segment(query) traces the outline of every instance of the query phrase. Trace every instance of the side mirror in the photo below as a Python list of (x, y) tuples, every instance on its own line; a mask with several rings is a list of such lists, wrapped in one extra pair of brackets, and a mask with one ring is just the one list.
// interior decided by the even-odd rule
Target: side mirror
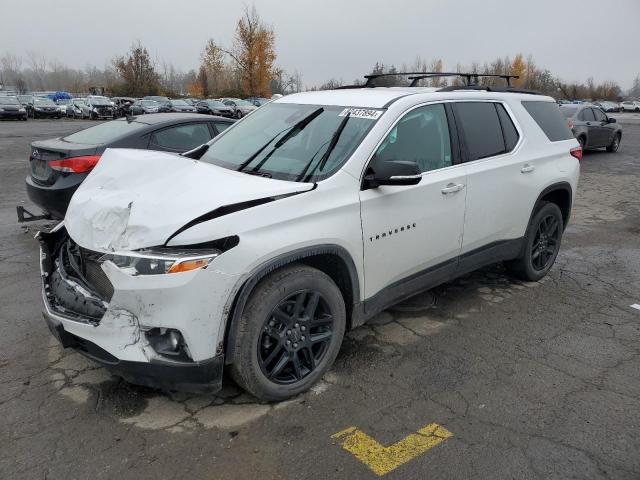
[(416, 185), (421, 181), (422, 177), (421, 171), (417, 163), (411, 161), (389, 160), (374, 159), (367, 170), (365, 174), (363, 186), (365, 189), (376, 188), (382, 185), (399, 186)]
[(608, 123), (615, 123), (617, 122), (616, 118), (608, 117), (607, 119)]

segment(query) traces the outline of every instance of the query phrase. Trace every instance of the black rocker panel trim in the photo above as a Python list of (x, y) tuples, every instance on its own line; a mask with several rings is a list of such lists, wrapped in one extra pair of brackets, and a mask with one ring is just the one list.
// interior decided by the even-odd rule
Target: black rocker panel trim
[(373, 296), (363, 302), (361, 314), (363, 322), (374, 316), (378, 313), (412, 296), (435, 287), (441, 284), (475, 270), (498, 262), (517, 258), (522, 255), (524, 244), (524, 237), (511, 240), (497, 241), (431, 267), (391, 284)]

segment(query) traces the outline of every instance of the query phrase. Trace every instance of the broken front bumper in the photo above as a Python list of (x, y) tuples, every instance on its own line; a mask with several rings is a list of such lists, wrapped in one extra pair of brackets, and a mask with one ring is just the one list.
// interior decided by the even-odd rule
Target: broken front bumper
[[(70, 241), (63, 226), (49, 233), (41, 232), (37, 237), (41, 244), (40, 260), (43, 285), (43, 313), (50, 330), (65, 348), (71, 348), (105, 366), (131, 383), (157, 388), (198, 392), (215, 392), (221, 388), (224, 360), (218, 339), (221, 330), (222, 307), (211, 299), (210, 281), (215, 281), (219, 274), (202, 270), (169, 275), (135, 276), (127, 275), (109, 262), (102, 264), (96, 261), (91, 252), (84, 252), (81, 261), (69, 250)], [(173, 358), (156, 352), (147, 335), (150, 329), (170, 328), (180, 331), (188, 348), (188, 356)], [(80, 270), (76, 264), (80, 261), (84, 264)]]
[(43, 315), (51, 332), (64, 348), (71, 348), (88, 358), (106, 367), (113, 373), (133, 384), (165, 390), (177, 390), (198, 393), (214, 393), (221, 389), (225, 357), (221, 354), (206, 361), (189, 363), (181, 362), (168, 362), (156, 359), (149, 362), (141, 362), (120, 360), (94, 343), (66, 331), (60, 319), (49, 311), (45, 303)]

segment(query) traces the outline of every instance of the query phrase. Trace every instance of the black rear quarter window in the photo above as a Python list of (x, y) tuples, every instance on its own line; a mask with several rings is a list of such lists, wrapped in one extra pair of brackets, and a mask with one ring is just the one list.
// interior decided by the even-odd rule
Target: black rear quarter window
[(573, 134), (569, 128), (565, 119), (560, 112), (560, 109), (555, 102), (535, 101), (522, 101), (523, 106), (543, 131), (551, 142), (566, 140), (574, 138)]
[(519, 137), (518, 133), (509, 115), (502, 104), (495, 104), (496, 106), (502, 127), (504, 136), (505, 146), (507, 152), (513, 150), (518, 141)]

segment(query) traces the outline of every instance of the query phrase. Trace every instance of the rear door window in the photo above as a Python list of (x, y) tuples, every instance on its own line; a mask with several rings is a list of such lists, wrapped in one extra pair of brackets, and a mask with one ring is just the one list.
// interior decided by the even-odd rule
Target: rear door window
[(569, 128), (565, 119), (561, 113), (559, 107), (555, 102), (537, 101), (523, 101), (522, 104), (527, 111), (542, 130), (551, 142), (573, 139), (573, 134)]
[(165, 149), (179, 152), (183, 152), (197, 147), (209, 141), (212, 137), (210, 129), (206, 123), (194, 123), (192, 124), (183, 124), (171, 127), (155, 132), (151, 136), (151, 145), (157, 148)]
[(454, 104), (454, 108), (456, 120), (464, 135), (464, 142), (467, 152), (467, 161), (471, 161), (489, 157), (503, 153), (506, 151), (501, 123), (494, 103), (490, 102), (460, 102)]

